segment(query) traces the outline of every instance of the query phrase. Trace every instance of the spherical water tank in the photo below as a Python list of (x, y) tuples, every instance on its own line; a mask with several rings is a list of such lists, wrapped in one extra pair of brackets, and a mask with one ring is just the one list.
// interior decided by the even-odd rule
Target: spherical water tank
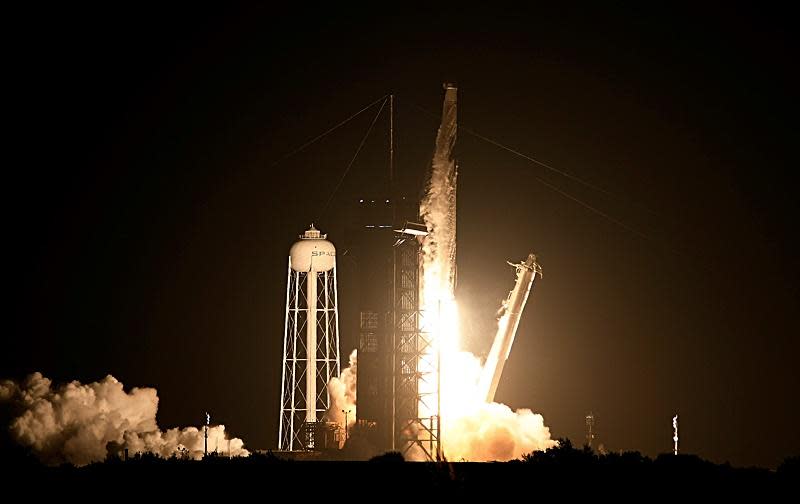
[(300, 235), (300, 240), (294, 243), (290, 250), (291, 266), (294, 271), (303, 272), (322, 272), (331, 270), (334, 266), (336, 253), (334, 245), (325, 239), (327, 235), (322, 235), (313, 225), (302, 235)]

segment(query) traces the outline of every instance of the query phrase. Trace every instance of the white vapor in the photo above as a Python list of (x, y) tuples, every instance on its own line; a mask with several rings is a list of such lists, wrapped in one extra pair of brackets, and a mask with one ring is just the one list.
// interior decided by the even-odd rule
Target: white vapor
[[(165, 457), (180, 455), (198, 459), (203, 457), (204, 433), (195, 427), (175, 428), (161, 432), (156, 422), (158, 399), (156, 390), (152, 388), (134, 388), (128, 392), (124, 391), (123, 384), (110, 375), (97, 382), (85, 384), (75, 381), (54, 387), (49, 379), (37, 372), (30, 375), (20, 384), (7, 380), (0, 382), (0, 402), (8, 403), (20, 413), (11, 422), (9, 429), (12, 436), (18, 443), (31, 449), (42, 462), (49, 464), (69, 463), (80, 466), (102, 461), (128, 447), (129, 454), (146, 452)], [(223, 424), (209, 427), (209, 450), (232, 456), (246, 456), (250, 453), (243, 448), (243, 441), (238, 438), (227, 439)]]
[[(328, 389), (330, 400), (330, 407), (326, 413), (326, 419), (344, 426), (345, 418), (349, 427), (356, 423), (357, 363), (357, 349), (354, 349), (349, 356), (349, 366), (342, 371), (340, 376), (331, 378), (328, 384)], [(343, 410), (348, 412), (346, 416)]]
[(444, 434), (444, 444), (445, 454), (452, 460), (492, 461), (496, 460), (505, 461), (519, 458), (523, 455), (535, 451), (545, 450), (556, 445), (551, 439), (549, 429), (544, 425), (543, 416), (534, 413), (529, 409), (520, 409), (513, 411), (507, 405), (493, 402), (483, 404), (471, 414), (459, 417), (447, 423), (448, 427)]

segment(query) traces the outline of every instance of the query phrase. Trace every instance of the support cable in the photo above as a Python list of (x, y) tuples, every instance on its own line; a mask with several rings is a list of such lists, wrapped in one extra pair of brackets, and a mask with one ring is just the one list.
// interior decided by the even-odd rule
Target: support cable
[(388, 97), (384, 97), (380, 108), (371, 123), (360, 143), (357, 149), (330, 195), (325, 204), (319, 213), (324, 213), (327, 209), (350, 170), (354, 163), (382, 112), (389, 98)]
[(332, 127), (321, 134), (311, 139), (290, 152), (284, 155), (272, 163), (269, 167), (273, 167), (293, 156), (346, 124), (374, 106), (381, 101), (385, 102), (389, 95), (384, 95), (341, 122)]

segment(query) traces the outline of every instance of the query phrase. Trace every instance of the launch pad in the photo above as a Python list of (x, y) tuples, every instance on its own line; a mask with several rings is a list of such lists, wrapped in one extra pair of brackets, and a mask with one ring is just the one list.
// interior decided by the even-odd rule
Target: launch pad
[[(358, 287), (358, 331), (357, 366), (351, 362), (355, 377), (341, 416), (330, 395), (331, 379), (339, 380), (339, 348), (335, 249), (312, 227), (292, 248), (289, 261), (280, 440), (280, 450), (318, 451), (353, 442), (375, 455), (391, 451), (400, 453), (408, 460), (434, 461), (443, 459), (443, 425), (450, 419), (443, 409), (443, 356), (458, 358), (457, 314), (455, 300), (456, 274), (456, 178), (457, 88), (446, 83), (443, 109), (432, 162), (421, 201), (395, 195), (391, 183), (393, 171), (393, 97), (388, 98), (390, 114), (390, 193), (381, 199), (360, 199), (342, 243), (356, 267), (352, 279)], [(476, 388), (463, 396), (475, 413), (492, 401), (533, 282), (542, 271), (533, 253), (523, 262), (509, 265), (516, 267), (517, 281), (504, 304), (494, 342), (485, 366), (472, 385), (465, 381), (460, 385)], [(452, 369), (451, 384), (461, 381), (457, 364)], [(330, 429), (338, 423), (341, 429)]]

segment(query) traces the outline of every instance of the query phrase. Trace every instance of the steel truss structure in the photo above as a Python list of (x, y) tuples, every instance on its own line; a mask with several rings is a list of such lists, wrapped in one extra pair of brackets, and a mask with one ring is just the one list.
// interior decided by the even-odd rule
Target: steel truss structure
[(392, 428), (394, 448), (410, 459), (437, 460), (441, 458), (439, 404), (439, 366), (438, 349), (434, 345), (431, 320), (420, 308), (420, 246), (415, 238), (401, 236), (394, 248), (393, 300), (392, 377), (393, 398), (392, 405)]
[[(279, 423), (279, 450), (311, 450), (318, 448), (314, 434), (320, 430), (310, 425), (306, 426), (309, 408), (314, 408), (313, 418), (321, 419), (331, 404), (327, 386), (332, 377), (340, 377), (340, 364), (336, 267), (329, 271), (315, 272), (297, 272), (292, 269), (290, 257), (287, 279), (287, 295), (283, 357), (281, 408)], [(315, 397), (307, 397), (307, 383), (306, 376), (308, 368), (315, 369), (316, 378)], [(308, 324), (314, 324), (316, 330), (309, 330)], [(314, 342), (314, 349), (309, 349), (309, 341)]]

